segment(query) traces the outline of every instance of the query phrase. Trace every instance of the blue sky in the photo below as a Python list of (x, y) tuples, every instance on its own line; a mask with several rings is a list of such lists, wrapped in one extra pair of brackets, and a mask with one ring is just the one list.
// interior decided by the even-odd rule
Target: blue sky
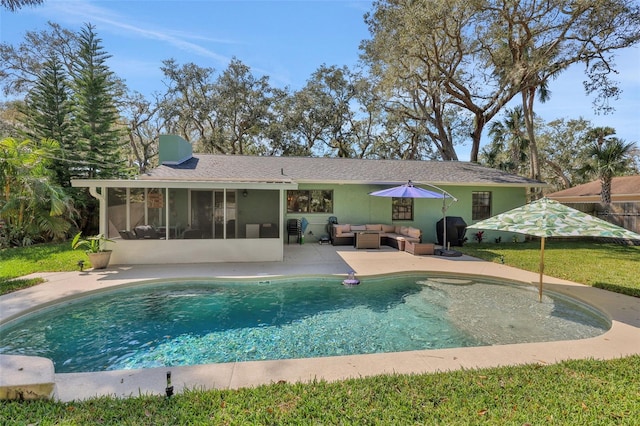
[[(250, 67), (255, 76), (268, 75), (273, 86), (299, 89), (321, 64), (354, 67), (358, 59), (360, 42), (370, 36), (362, 16), (372, 7), (372, 2), (363, 0), (290, 0), (286, 1), (204, 0), (187, 1), (175, 0), (103, 0), (99, 1), (77, 0), (46, 0), (42, 6), (22, 8), (18, 13), (0, 12), (0, 38), (2, 42), (16, 44), (22, 41), (26, 31), (44, 29), (48, 20), (72, 30), (79, 30), (87, 21), (94, 25), (106, 51), (112, 55), (109, 64), (114, 72), (125, 79), (128, 87), (146, 94), (164, 90), (160, 68), (163, 59), (174, 58), (180, 64), (191, 62), (221, 71), (227, 67), (231, 58), (235, 57)], [(616, 113), (608, 115), (594, 115), (590, 99), (583, 91), (583, 67), (578, 64), (550, 84), (551, 100), (544, 104), (536, 104), (536, 112), (545, 120), (584, 117), (597, 126), (610, 126), (616, 128), (618, 136), (628, 142), (640, 142), (640, 48), (629, 48), (619, 53), (616, 62), (623, 94), (614, 104)], [(461, 160), (468, 160), (468, 147), (456, 147)]]

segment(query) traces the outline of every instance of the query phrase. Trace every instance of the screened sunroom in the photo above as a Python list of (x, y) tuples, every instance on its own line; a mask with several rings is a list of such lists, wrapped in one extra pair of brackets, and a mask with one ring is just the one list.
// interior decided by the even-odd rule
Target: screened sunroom
[(74, 187), (89, 187), (91, 194), (100, 201), (100, 231), (114, 241), (112, 259), (113, 264), (206, 262), (227, 261), (282, 261), (285, 190), (296, 185), (277, 183), (233, 183), (199, 182), (180, 182), (140, 180), (82, 180), (73, 182)]

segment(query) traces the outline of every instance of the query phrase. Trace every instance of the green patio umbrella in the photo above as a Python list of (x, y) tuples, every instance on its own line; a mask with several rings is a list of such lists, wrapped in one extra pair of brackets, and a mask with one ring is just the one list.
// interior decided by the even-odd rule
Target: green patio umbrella
[(542, 298), (542, 279), (544, 271), (544, 257), (545, 237), (599, 237), (635, 240), (640, 240), (640, 235), (590, 215), (564, 205), (554, 200), (543, 198), (525, 205), (468, 226), (467, 229), (471, 228), (512, 232), (541, 237), (539, 294), (540, 302)]

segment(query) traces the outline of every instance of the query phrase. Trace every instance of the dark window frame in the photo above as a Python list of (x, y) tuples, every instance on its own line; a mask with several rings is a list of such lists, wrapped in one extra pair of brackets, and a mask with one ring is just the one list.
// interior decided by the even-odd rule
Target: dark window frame
[(316, 189), (311, 189), (307, 190), (287, 190), (287, 213), (325, 214), (333, 213), (334, 207), (334, 190)]
[(492, 203), (492, 191), (472, 191), (472, 220), (483, 220), (491, 217)]

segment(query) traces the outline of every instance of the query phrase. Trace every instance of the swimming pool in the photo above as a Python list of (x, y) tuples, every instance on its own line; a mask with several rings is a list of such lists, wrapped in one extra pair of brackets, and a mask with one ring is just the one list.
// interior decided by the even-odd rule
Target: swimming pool
[(597, 336), (609, 329), (610, 323), (603, 315), (587, 306), (562, 296), (547, 292), (541, 304), (532, 288), (496, 280), (417, 274), (396, 274), (392, 276), (368, 277), (357, 287), (345, 287), (337, 277), (289, 278), (265, 280), (152, 282), (119, 288), (57, 304), (6, 324), (0, 328), (0, 353), (44, 356), (53, 360), (57, 372), (95, 371), (255, 360), (314, 357), (561, 340), (573, 340)]

